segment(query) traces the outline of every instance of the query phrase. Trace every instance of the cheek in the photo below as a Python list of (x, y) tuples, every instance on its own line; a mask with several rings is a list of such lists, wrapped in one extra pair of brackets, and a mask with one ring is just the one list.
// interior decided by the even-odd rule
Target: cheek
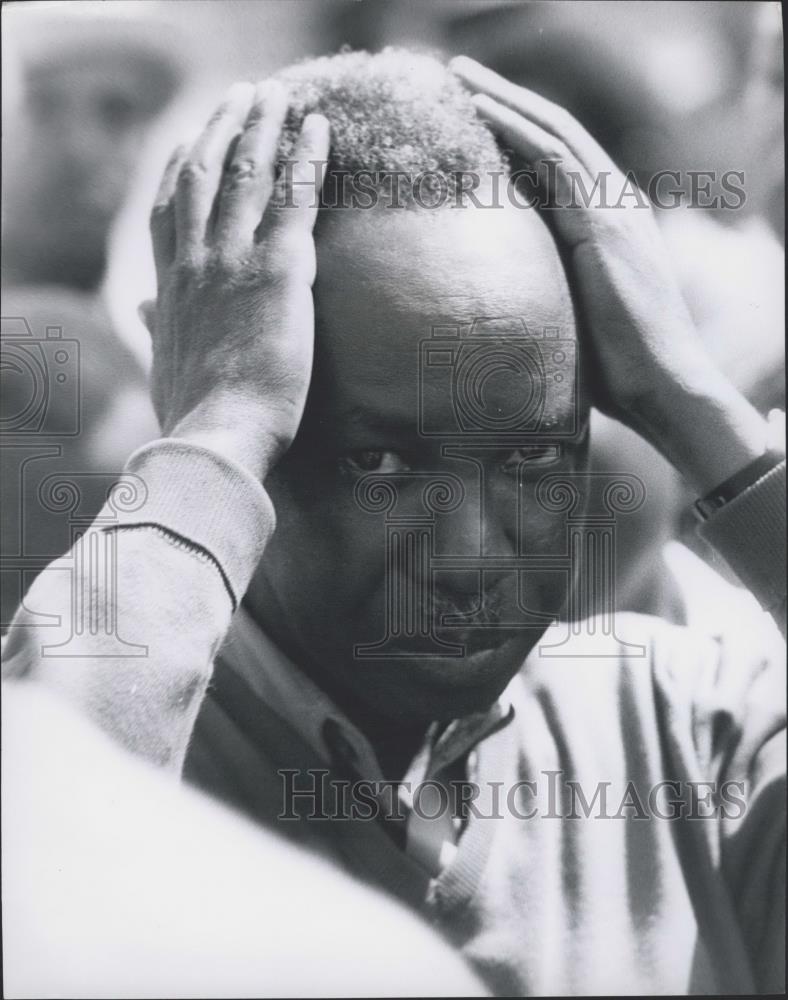
[(541, 555), (562, 554), (566, 552), (567, 525), (565, 515), (542, 510), (536, 501), (526, 505), (520, 516), (518, 526), (518, 549), (525, 554)]
[(286, 475), (275, 475), (265, 483), (277, 513), (277, 528), (265, 556), (265, 575), (279, 595), (287, 602), (340, 610), (363, 603), (381, 587), (385, 572), (385, 527), (380, 517), (363, 512), (353, 500), (352, 487), (323, 483), (315, 483), (315, 488), (305, 487), (303, 476), (296, 481)]
[[(566, 552), (567, 522), (565, 513), (549, 509), (542, 501), (539, 488), (539, 477), (535, 476), (531, 479), (523, 481), (517, 489), (516, 510), (512, 511), (509, 520), (509, 528), (512, 533), (512, 545), (515, 551), (523, 555), (547, 556), (553, 554), (559, 555)], [(544, 469), (546, 473), (552, 472), (552, 468)]]
[(535, 485), (526, 490), (526, 499), (521, 508), (518, 529), (518, 551), (526, 557), (540, 557), (541, 566), (537, 569), (528, 570), (523, 574), (522, 581), (526, 606), (550, 615), (561, 615), (571, 584), (572, 572), (568, 562), (570, 546), (566, 513), (546, 510), (537, 498)]

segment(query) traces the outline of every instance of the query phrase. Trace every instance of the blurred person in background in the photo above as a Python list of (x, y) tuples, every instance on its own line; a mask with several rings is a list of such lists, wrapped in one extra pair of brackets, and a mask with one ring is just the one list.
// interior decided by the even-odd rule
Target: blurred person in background
[(150, 126), (171, 100), (181, 83), (181, 67), (176, 56), (166, 49), (156, 26), (141, 19), (108, 17), (80, 11), (70, 16), (43, 6), (38, 10), (10, 8), (4, 16), (5, 46), (15, 54), (21, 87), (16, 101), (13, 157), (5, 184), (4, 250), (3, 279), (8, 284), (55, 285), (82, 292), (96, 292), (105, 274), (109, 229), (125, 198)]
[[(184, 68), (170, 34), (147, 15), (113, 16), (112, 12), (21, 5), (4, 9), (4, 49), (12, 68), (6, 71), (6, 135), (12, 122), (14, 142), (5, 144), (2, 278), (4, 331), (2, 426), (11, 439), (36, 390), (49, 392), (42, 419), (31, 434), (29, 426), (12, 447), (3, 448), (2, 552), (5, 557), (25, 556), (24, 580), (17, 567), (3, 571), (2, 622), (7, 623), (19, 596), (35, 574), (37, 565), (64, 551), (71, 542), (63, 518), (43, 506), (38, 490), (45, 478), (59, 472), (78, 489), (80, 515), (95, 515), (130, 451), (158, 433), (143, 366), (116, 329), (101, 293), (112, 225), (127, 196), (152, 125), (182, 85)], [(79, 345), (73, 359), (78, 395), (31, 384), (31, 369), (24, 364), (28, 347), (8, 343), (20, 334), (40, 344), (51, 327)], [(56, 378), (44, 361), (43, 378), (47, 382)]]

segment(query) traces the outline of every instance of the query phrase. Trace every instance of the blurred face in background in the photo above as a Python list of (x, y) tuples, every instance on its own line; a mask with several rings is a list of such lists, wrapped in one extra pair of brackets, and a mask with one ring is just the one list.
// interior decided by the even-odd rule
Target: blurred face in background
[(743, 92), (743, 111), (752, 134), (746, 137), (751, 159), (759, 182), (751, 209), (760, 212), (783, 242), (785, 208), (783, 102), (784, 88), (783, 41), (781, 13), (777, 5), (763, 4), (758, 11), (750, 55), (750, 78)]
[(106, 240), (109, 228), (124, 199), (138, 161), (147, 128), (170, 95), (171, 87), (152, 65), (152, 60), (116, 52), (77, 54), (28, 69), (17, 134), (22, 134), (22, 151), (15, 156), (13, 176), (9, 177), (7, 245), (24, 279), (88, 288), (97, 284), (103, 273)]

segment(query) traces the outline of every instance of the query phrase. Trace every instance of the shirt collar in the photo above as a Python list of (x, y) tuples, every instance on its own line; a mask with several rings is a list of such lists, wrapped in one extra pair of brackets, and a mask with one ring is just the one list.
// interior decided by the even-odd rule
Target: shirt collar
[[(367, 739), (325, 692), (320, 689), (263, 631), (242, 606), (235, 613), (230, 630), (220, 653), (223, 664), (240, 675), (258, 698), (291, 726), (328, 764), (339, 754), (358, 776), (373, 781), (383, 781), (383, 776), (375, 752)], [(454, 720), (441, 730), (436, 723), (429, 727), (424, 744), (414, 758), (404, 779), (418, 782), (430, 778), (465, 756), (484, 739), (510, 722), (515, 710), (505, 694), (489, 709)]]

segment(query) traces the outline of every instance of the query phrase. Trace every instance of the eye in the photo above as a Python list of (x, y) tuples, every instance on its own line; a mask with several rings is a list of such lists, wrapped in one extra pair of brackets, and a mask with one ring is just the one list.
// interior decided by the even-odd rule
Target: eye
[(339, 463), (343, 470), (356, 474), (363, 474), (375, 472), (382, 474), (389, 474), (406, 471), (410, 468), (407, 463), (398, 452), (390, 450), (359, 450), (348, 453), (340, 458)]
[(516, 475), (521, 465), (525, 464), (529, 467), (539, 467), (554, 463), (558, 457), (558, 450), (555, 445), (538, 447), (522, 447), (513, 450), (506, 455), (505, 459), (500, 465), (500, 469), (507, 474)]

